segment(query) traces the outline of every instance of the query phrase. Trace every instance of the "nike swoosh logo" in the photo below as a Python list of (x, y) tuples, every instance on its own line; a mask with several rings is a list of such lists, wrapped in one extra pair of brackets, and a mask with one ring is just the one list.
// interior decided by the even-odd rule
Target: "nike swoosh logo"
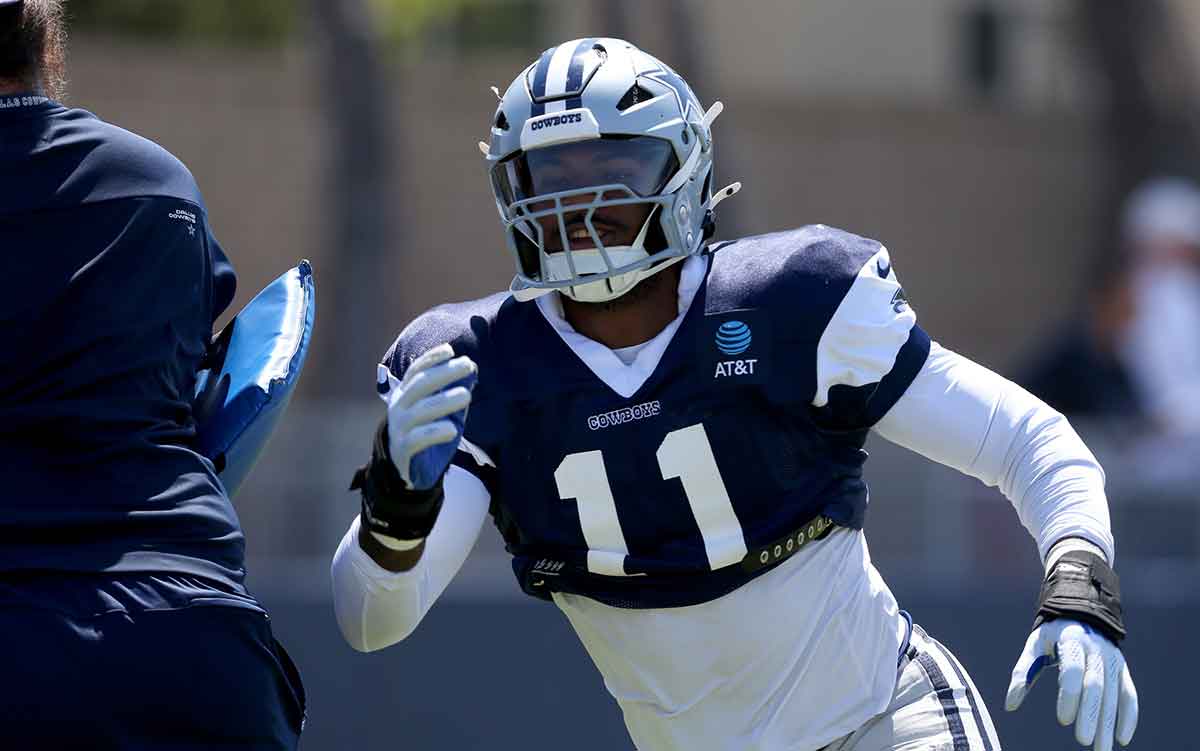
[(885, 262), (882, 258), (877, 261), (876, 271), (881, 278), (885, 279), (890, 275), (891, 266), (890, 262)]

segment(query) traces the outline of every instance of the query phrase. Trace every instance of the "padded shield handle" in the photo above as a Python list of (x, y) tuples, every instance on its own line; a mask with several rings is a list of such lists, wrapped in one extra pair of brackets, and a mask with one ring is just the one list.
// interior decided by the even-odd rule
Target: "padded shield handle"
[(311, 265), (306, 259), (259, 292), (213, 340), (197, 378), (192, 410), (198, 426), (198, 450), (213, 463), (229, 495), (234, 496), (253, 466), (286, 409), (306, 359), (315, 318), (315, 289)]

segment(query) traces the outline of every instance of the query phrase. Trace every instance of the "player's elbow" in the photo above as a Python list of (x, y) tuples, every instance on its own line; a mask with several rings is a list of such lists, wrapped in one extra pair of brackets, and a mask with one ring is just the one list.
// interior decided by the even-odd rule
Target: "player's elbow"
[(375, 651), (366, 641), (361, 634), (351, 634), (344, 630), (341, 632), (346, 642), (351, 648), (360, 653), (367, 653)]
[(344, 617), (339, 611), (337, 618), (339, 629), (346, 643), (353, 649), (361, 653), (367, 653), (381, 650), (405, 639), (412, 633), (414, 627), (402, 628), (390, 628), (384, 633), (374, 633), (362, 619)]
[(406, 639), (414, 630), (420, 619), (403, 617), (384, 609), (370, 607), (370, 597), (354, 595), (364, 593), (339, 591), (335, 586), (333, 599), (335, 616), (340, 632), (347, 644), (356, 651), (364, 653), (380, 650)]
[(343, 636), (350, 647), (360, 653), (368, 653), (381, 650), (390, 645), (385, 643), (373, 644), (367, 641), (364, 635), (360, 634), (350, 634), (343, 631)]
[(361, 616), (356, 618), (350, 613), (343, 599), (339, 597), (335, 588), (334, 595), (334, 615), (341, 634), (346, 643), (355, 650), (361, 652), (367, 652), (372, 651), (366, 635)]

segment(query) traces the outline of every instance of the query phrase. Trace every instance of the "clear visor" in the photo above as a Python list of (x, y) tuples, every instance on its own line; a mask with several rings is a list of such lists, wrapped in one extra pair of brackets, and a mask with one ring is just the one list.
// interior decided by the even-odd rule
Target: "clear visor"
[(624, 137), (610, 137), (556, 145), (518, 153), (496, 165), (491, 173), (498, 194), (507, 205), (535, 197), (598, 186), (623, 185), (638, 197), (655, 196), (679, 168), (671, 142), (648, 136)]

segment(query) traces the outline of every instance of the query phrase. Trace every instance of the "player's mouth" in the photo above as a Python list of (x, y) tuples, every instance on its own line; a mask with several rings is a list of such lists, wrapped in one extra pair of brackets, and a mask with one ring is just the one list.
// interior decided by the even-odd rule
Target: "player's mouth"
[[(591, 234), (585, 227), (576, 227), (569, 231), (568, 238), (572, 250), (596, 247)], [(606, 246), (610, 244), (612, 236), (611, 232), (597, 228), (597, 234), (601, 243)]]
[[(571, 222), (566, 225), (568, 245), (571, 250), (582, 250), (596, 247), (592, 234), (584, 222)], [(611, 223), (594, 220), (592, 224), (601, 244), (607, 248), (619, 244), (622, 234), (620, 228)], [(562, 249), (561, 234), (556, 233), (548, 239), (547, 248), (548, 252), (556, 252)]]

